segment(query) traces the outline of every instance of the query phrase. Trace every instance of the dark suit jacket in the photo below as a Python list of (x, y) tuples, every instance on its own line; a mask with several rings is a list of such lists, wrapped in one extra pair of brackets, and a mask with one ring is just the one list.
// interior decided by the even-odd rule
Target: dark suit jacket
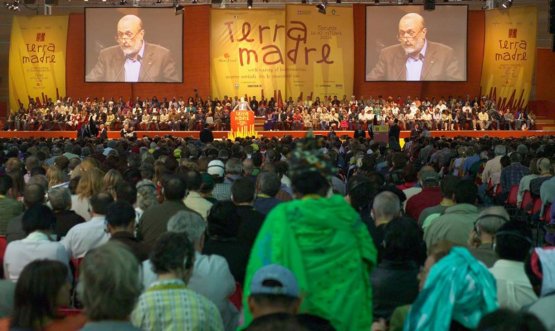
[[(138, 82), (177, 82), (181, 81), (182, 73), (177, 71), (176, 64), (169, 50), (159, 45), (148, 43), (145, 42), (144, 56), (141, 61), (141, 67)], [(92, 70), (86, 75), (86, 81), (91, 82), (125, 82), (125, 72), (124, 65), (126, 58), (119, 45), (106, 48), (101, 51), (96, 64)]]
[[(455, 80), (463, 80), (464, 76), (460, 69), (457, 58), (453, 49), (443, 44), (434, 42), (427, 41), (427, 47), (421, 74), (420, 80), (424, 81)], [(406, 64), (407, 56), (402, 46), (399, 44), (384, 48), (380, 53), (379, 59), (376, 65), (366, 76), (366, 80), (391, 80), (395, 81), (400, 80), (406, 80)]]

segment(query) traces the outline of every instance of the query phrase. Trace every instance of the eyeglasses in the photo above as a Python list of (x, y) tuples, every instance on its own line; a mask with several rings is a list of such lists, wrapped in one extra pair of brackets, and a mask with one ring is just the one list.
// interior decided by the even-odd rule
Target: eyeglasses
[(417, 31), (409, 30), (407, 31), (399, 30), (399, 32), (397, 36), (398, 40), (403, 41), (401, 40), (408, 39), (414, 39), (419, 33), (423, 31), (423, 29), (421, 29)]
[(129, 32), (122, 33), (118, 33), (115, 37), (116, 41), (120, 42), (123, 41), (129, 41), (135, 39), (135, 37), (143, 30), (140, 30), (135, 33), (134, 34), (128, 31)]

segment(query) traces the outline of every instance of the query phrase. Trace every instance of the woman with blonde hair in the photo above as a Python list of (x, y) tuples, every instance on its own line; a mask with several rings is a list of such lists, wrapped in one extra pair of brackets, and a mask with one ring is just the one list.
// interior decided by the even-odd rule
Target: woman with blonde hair
[(53, 165), (48, 168), (46, 173), (46, 177), (48, 181), (48, 188), (51, 188), (58, 185), (62, 184), (66, 182), (66, 177), (64, 173), (58, 166), (54, 165)]
[(87, 221), (90, 220), (91, 216), (89, 210), (89, 199), (95, 194), (102, 192), (103, 186), (103, 178), (104, 174), (99, 168), (91, 168), (90, 170), (84, 171), (81, 174), (76, 190), (76, 194), (72, 196), (72, 210), (81, 216)]
[(104, 175), (103, 180), (103, 190), (108, 193), (115, 197), (115, 190), (116, 186), (119, 182), (124, 181), (122, 174), (117, 170), (115, 169), (111, 169)]

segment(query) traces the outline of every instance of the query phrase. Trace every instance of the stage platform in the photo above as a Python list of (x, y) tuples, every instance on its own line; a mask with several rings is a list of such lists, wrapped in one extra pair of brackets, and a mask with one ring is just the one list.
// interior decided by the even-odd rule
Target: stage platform
[[(477, 138), (486, 136), (507, 139), (525, 137), (538, 136), (555, 135), (555, 130), (543, 131), (544, 130), (522, 131), (503, 130), (481, 131), (474, 131), (462, 130), (460, 131), (431, 131), (432, 137), (473, 137)], [(0, 131), (0, 138), (71, 138), (75, 139), (78, 134), (74, 131)], [(186, 137), (199, 138), (199, 131), (137, 131), (138, 139), (145, 136), (152, 137), (170, 136), (177, 137)], [(300, 137), (304, 137), (307, 131), (258, 131), (259, 137), (264, 137), (271, 138), (275, 137), (280, 138), (287, 136)], [(216, 139), (224, 139), (228, 137), (228, 131), (214, 131), (213, 134)], [(354, 131), (336, 131), (337, 136), (353, 136)], [(110, 131), (108, 135), (109, 139), (115, 139), (120, 137), (119, 131)], [(410, 136), (410, 131), (401, 131), (401, 139)], [(314, 135), (327, 135), (330, 131), (314, 131)]]

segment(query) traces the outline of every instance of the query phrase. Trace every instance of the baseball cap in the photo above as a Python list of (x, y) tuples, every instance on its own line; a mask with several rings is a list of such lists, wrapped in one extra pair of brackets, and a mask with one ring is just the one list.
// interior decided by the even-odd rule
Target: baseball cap
[[(300, 296), (298, 284), (294, 274), (288, 269), (282, 266), (276, 264), (272, 264), (263, 267), (254, 274), (251, 282), (250, 289), (251, 294), (283, 295), (296, 298)], [(274, 281), (275, 286), (266, 285), (267, 281)]]
[(420, 176), (421, 181), (424, 182), (439, 182), (440, 180), (439, 175), (437, 172), (433, 171), (424, 171)]
[(215, 175), (221, 177), (225, 176), (224, 175), (224, 171), (225, 167), (223, 162), (220, 160), (213, 160), (209, 162), (207, 169), (207, 173), (211, 175)]

